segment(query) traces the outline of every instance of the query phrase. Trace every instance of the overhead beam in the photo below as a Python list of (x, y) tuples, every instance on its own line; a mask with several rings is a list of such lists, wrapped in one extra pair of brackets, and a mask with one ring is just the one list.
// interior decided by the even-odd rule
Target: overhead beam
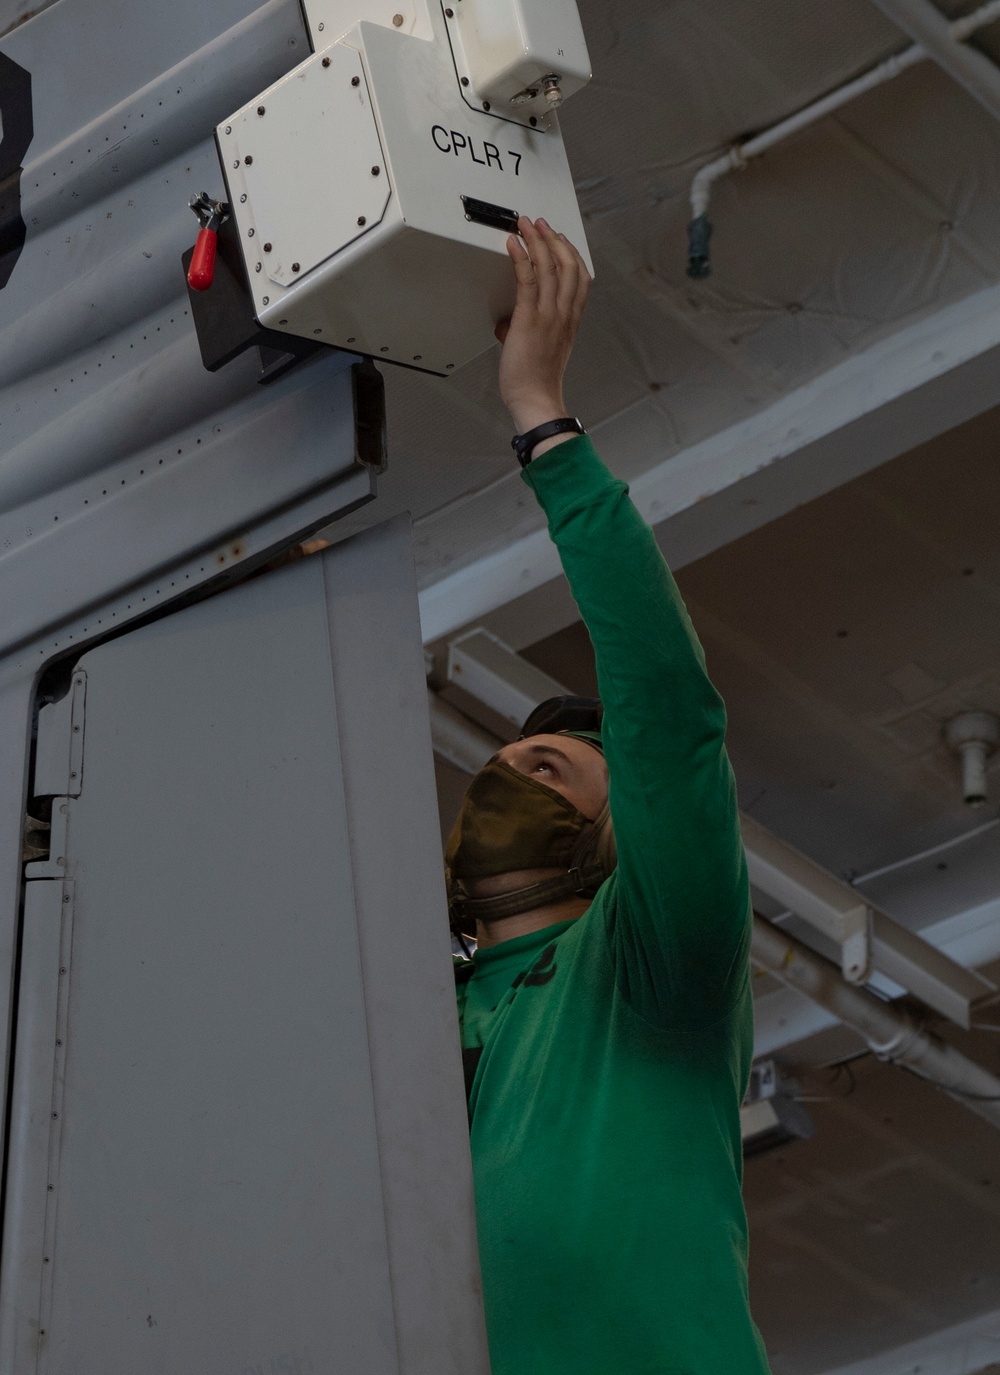
[(823, 1375), (913, 1375), (917, 1370), (922, 1375), (986, 1375), (1000, 1359), (1000, 1308), (877, 1355), (826, 1371)]
[[(841, 363), (747, 419), (682, 450), (669, 453), (663, 420), (652, 401), (641, 403), (593, 430), (596, 445), (613, 470), (642, 471), (631, 483), (632, 495), (674, 567), (686, 564), (973, 417), (996, 403), (995, 381), (1000, 362), (1000, 287), (991, 287), (909, 325)], [(448, 541), (454, 571), (432, 581), (419, 593), (424, 640), (430, 643), (489, 617), (485, 625), (517, 650), (578, 620), (578, 612), (564, 585), (556, 552), (543, 527), (511, 539), (483, 557), (461, 547), (461, 531), (477, 524), (470, 517), (478, 501), (485, 512), (495, 493), (468, 500), (445, 521), (433, 516), (435, 542)]]
[(751, 883), (841, 946), (843, 975), (851, 982), (865, 982), (873, 967), (967, 1030), (974, 1007), (997, 993), (993, 983), (961, 965), (874, 906), (858, 890), (826, 870), (744, 813), (741, 824)]

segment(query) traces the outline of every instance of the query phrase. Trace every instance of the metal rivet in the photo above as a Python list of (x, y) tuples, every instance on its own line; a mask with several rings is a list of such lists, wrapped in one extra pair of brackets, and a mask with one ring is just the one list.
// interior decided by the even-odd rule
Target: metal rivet
[(255, 272), (260, 272), (262, 269), (262, 264), (258, 261), (255, 266)]
[(234, 169), (236, 169), (240, 166), (240, 162), (239, 159), (235, 159), (237, 160), (234, 160), (233, 165)]
[(380, 175), (381, 168), (377, 165), (373, 165), (371, 169), (371, 173), (374, 177)]
[(483, 101), (483, 108), (486, 112), (490, 110), (491, 106), (489, 101)]
[(453, 364), (455, 363), (450, 363), (446, 365), (447, 370), (448, 369), (453, 369), (455, 365)]
[(262, 105), (257, 107), (257, 113), (259, 117), (265, 115), (266, 107)]
[(360, 85), (360, 77), (356, 75), (352, 77), (351, 84), (354, 88)]
[(48, 1256), (44, 1256), (43, 1259), (43, 1263), (47, 1263), (46, 1264), (50, 1263), (49, 1258)]
[(77, 775), (75, 771), (73, 771), (69, 774), (71, 779), (76, 779)]
[[(392, 23), (397, 28), (402, 26), (404, 22), (404, 16), (399, 13), (393, 15)], [(451, 13), (448, 10), (449, 18)]]
[(292, 267), (292, 272), (298, 272), (300, 269), (300, 264), (297, 262), (293, 262)]
[(253, 159), (252, 155), (245, 155), (244, 161), (246, 166), (252, 165)]
[(227, 135), (231, 134), (231, 126), (227, 125), (225, 128), (225, 134)]
[(288, 321), (288, 319), (287, 318), (283, 318), (278, 321), (279, 325), (287, 325)]
[(266, 254), (272, 250), (272, 244), (269, 242), (265, 242), (263, 246), (263, 250)]
[(470, 83), (469, 78), (463, 76), (461, 79), (461, 83), (463, 87), (468, 87)]
[(421, 361), (422, 359), (422, 355), (414, 355), (413, 357), (413, 361)]
[(357, 222), (358, 226), (364, 226), (367, 222), (365, 216), (359, 216)]
[(349, 343), (355, 343), (356, 341), (356, 337), (352, 336), (347, 339), (348, 344)]
[(269, 302), (269, 296), (264, 296), (262, 299), (262, 303), (266, 306)]
[(321, 21), (318, 25), (318, 31), (322, 32), (325, 28), (325, 24)]
[(255, 229), (251, 227), (248, 230), (248, 237), (253, 237), (255, 234)]
[(245, 203), (247, 199), (247, 194), (243, 193), (240, 197), (240, 202)]
[(317, 335), (321, 334), (322, 332), (321, 328), (315, 328), (313, 331), (314, 334)]
[(389, 351), (389, 347), (387, 346), (382, 346), (380, 350), (382, 352), (387, 352)]
[(331, 64), (331, 59), (328, 55), (322, 58), (322, 67), (328, 68)]
[(54, 1186), (48, 1183), (47, 1187), (47, 1191), (49, 1191), (50, 1192), (54, 1190)]
[(446, 17), (450, 19), (454, 17), (454, 11), (450, 8), (446, 8), (445, 13)]

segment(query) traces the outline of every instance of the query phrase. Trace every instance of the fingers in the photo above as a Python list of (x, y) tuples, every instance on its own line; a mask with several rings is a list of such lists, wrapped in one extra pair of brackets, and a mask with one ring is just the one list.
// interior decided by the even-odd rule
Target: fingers
[(513, 264), (516, 283), (515, 309), (522, 311), (534, 309), (537, 302), (537, 276), (529, 254), (516, 235), (510, 235), (507, 240), (507, 250)]
[[(554, 234), (542, 219), (534, 224), (525, 215), (519, 220), (519, 229), (535, 270), (538, 294), (537, 303), (539, 310), (548, 312), (555, 308), (556, 301), (558, 268), (549, 246)], [(544, 226), (544, 233), (540, 226)]]
[(558, 280), (556, 302), (559, 313), (564, 316), (573, 317), (576, 297), (578, 291), (581, 259), (564, 235), (557, 234), (546, 225), (550, 236), (553, 256), (558, 266)]

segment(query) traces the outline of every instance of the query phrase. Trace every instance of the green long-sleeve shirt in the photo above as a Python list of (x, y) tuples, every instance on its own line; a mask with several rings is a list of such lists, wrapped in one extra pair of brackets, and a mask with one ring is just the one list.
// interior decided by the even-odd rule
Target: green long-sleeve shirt
[(748, 957), (751, 915), (733, 779), (724, 747), (725, 710), (705, 671), (703, 653), (652, 533), (584, 436), (555, 447), (526, 468), (595, 649), (619, 865), (584, 916), (479, 952), (456, 971), (463, 1046), (472, 1073), (469, 1100), (478, 1230), (493, 1375), (761, 1375), (768, 1366), (748, 1305), (739, 1113), (753, 1050)]

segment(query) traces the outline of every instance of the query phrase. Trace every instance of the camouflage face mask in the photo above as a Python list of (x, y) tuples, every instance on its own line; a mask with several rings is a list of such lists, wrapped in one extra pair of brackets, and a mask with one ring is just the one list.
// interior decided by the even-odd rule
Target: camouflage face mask
[(505, 763), (494, 758), (481, 770), (470, 787), (448, 842), (445, 860), (452, 877), (460, 881), (537, 868), (569, 868), (580, 834), (592, 823), (558, 792), (524, 775)]

